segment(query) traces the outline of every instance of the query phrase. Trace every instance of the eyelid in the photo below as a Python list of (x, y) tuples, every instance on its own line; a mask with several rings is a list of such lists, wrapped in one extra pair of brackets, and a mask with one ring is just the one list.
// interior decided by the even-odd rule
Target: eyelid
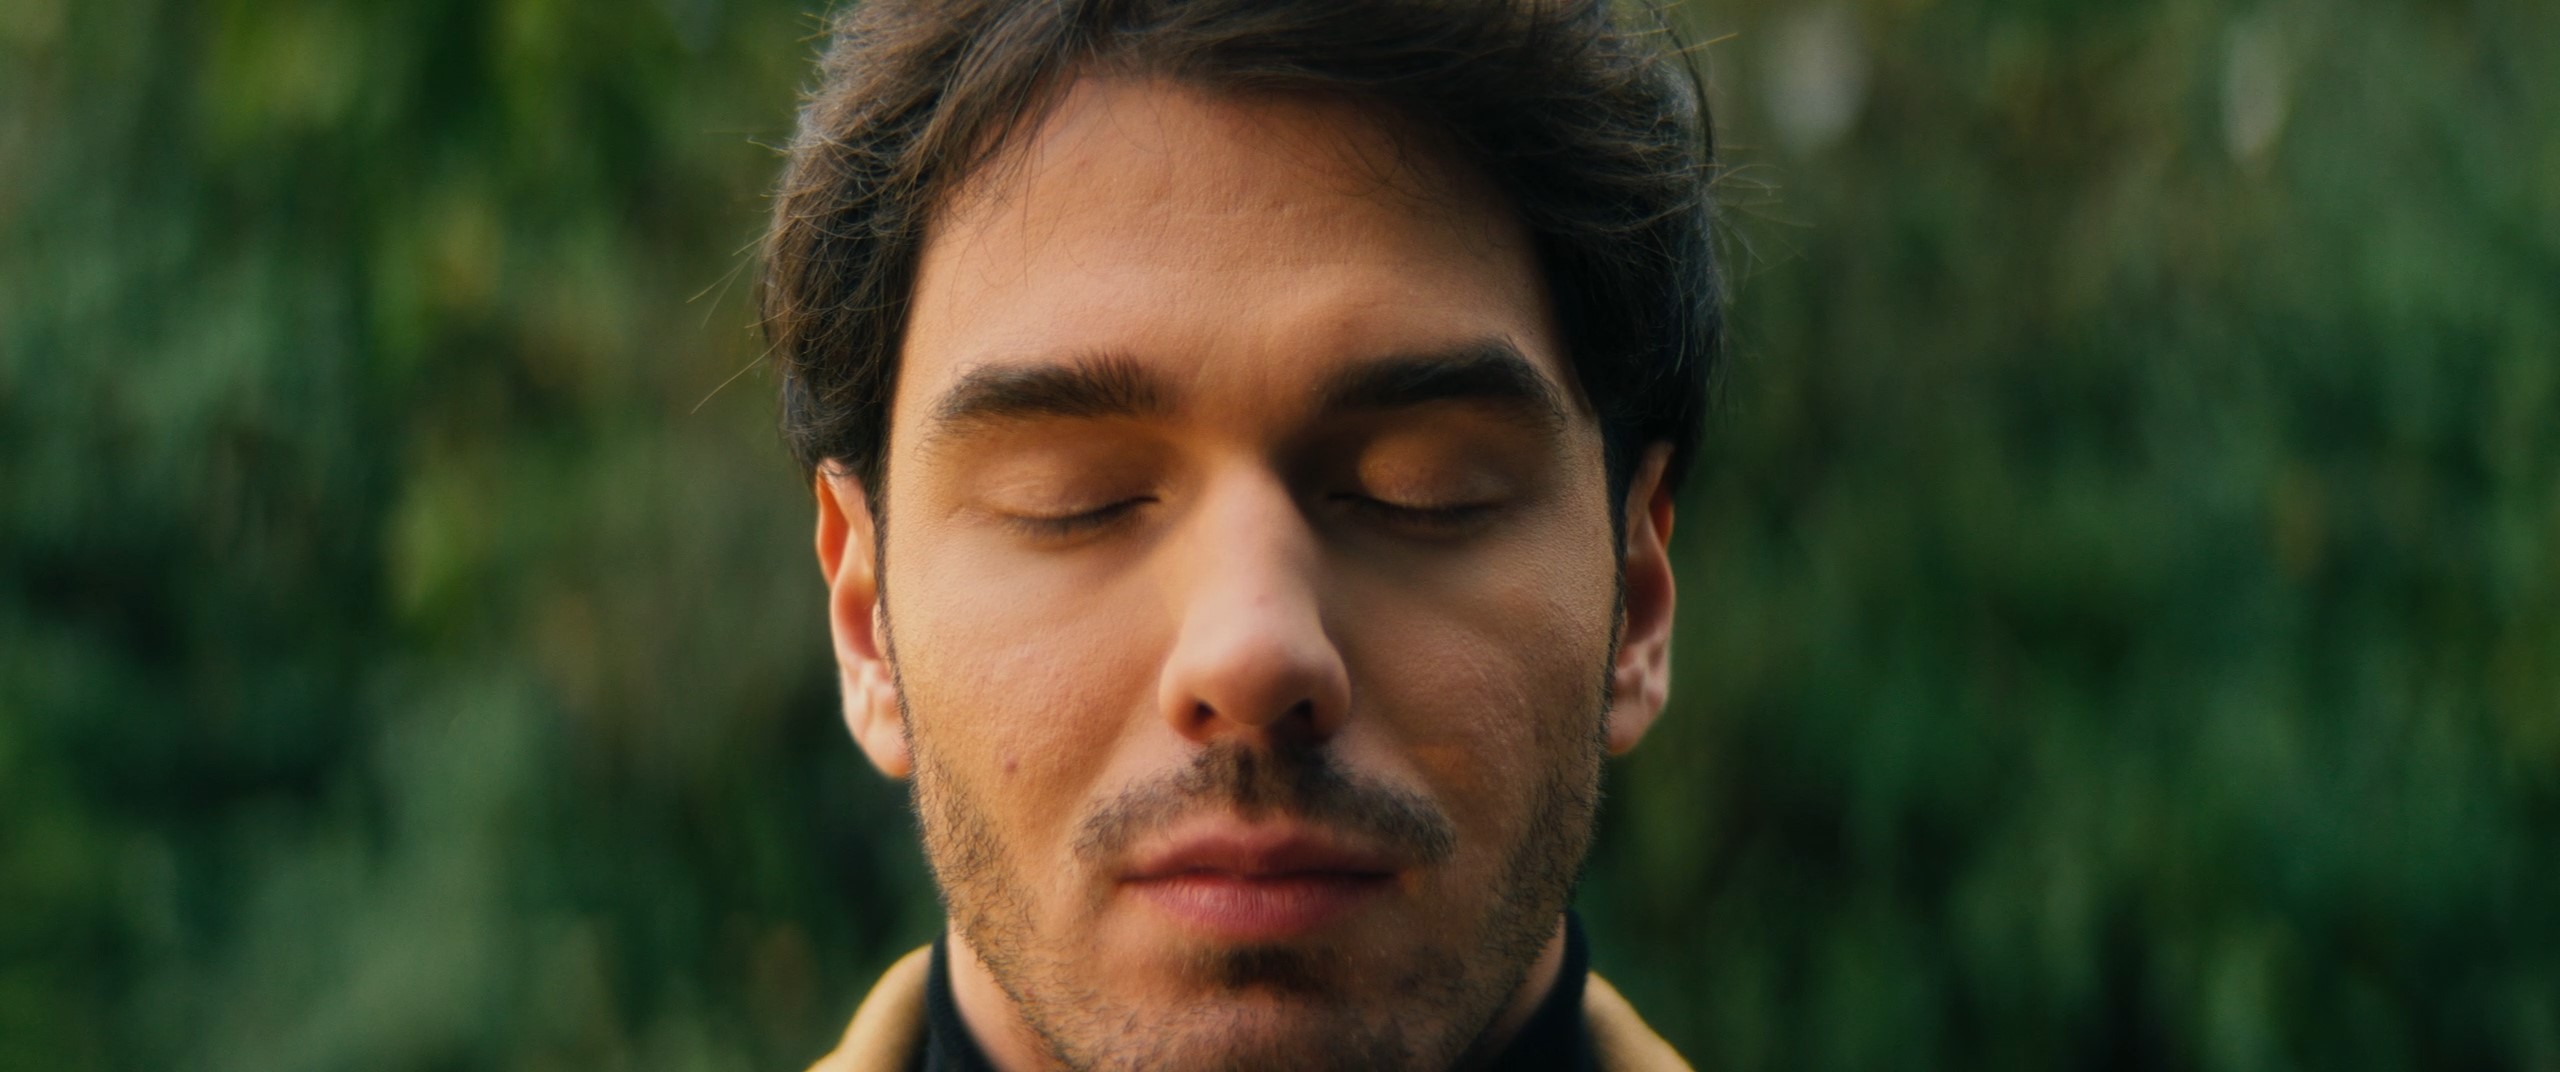
[(1010, 514), (1003, 515), (1007, 524), (1023, 534), (1036, 538), (1058, 540), (1098, 532), (1130, 517), (1141, 507), (1156, 501), (1155, 496), (1136, 496), (1110, 502), (1088, 510), (1053, 516)]
[(1438, 505), (1411, 505), (1356, 493), (1341, 493), (1332, 497), (1353, 511), (1393, 524), (1418, 528), (1439, 535), (1462, 535), (1492, 518), (1507, 506), (1507, 502), (1499, 500), (1469, 501)]

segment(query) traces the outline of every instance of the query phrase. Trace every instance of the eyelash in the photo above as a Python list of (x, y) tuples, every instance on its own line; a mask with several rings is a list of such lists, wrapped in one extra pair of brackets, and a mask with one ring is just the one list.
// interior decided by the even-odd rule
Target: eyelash
[(1156, 501), (1151, 497), (1140, 497), (1117, 501), (1089, 511), (1056, 517), (1034, 517), (1022, 516), (1011, 518), (1010, 522), (1027, 535), (1047, 539), (1065, 539), (1101, 530), (1131, 515), (1139, 506)]
[(1469, 529), (1499, 509), (1499, 505), (1491, 503), (1470, 503), (1431, 507), (1409, 506), (1360, 495), (1344, 495), (1336, 497), (1347, 503), (1355, 512), (1439, 536), (1457, 535)]
[[(1355, 513), (1436, 536), (1458, 535), (1498, 510), (1500, 504), (1474, 503), (1427, 507), (1403, 505), (1366, 496), (1346, 494), (1333, 496)], [(1055, 517), (1016, 516), (1009, 522), (1028, 536), (1046, 539), (1067, 539), (1100, 531), (1130, 517), (1139, 507), (1156, 501), (1151, 497), (1139, 497), (1114, 502), (1085, 512)]]

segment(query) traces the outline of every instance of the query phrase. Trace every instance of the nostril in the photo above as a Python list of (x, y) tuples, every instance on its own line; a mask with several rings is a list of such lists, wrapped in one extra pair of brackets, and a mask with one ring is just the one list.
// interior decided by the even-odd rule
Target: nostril
[(1327, 704), (1309, 695), (1285, 704), (1239, 695), (1232, 703), (1221, 703), (1209, 698), (1194, 699), (1187, 706), (1187, 717), (1182, 721), (1187, 732), (1199, 732), (1219, 724), (1252, 727), (1275, 738), (1304, 743), (1320, 740), (1330, 732)]
[(1322, 716), (1314, 699), (1302, 699), (1287, 709), (1282, 721), (1283, 733), (1288, 736), (1301, 739), (1303, 743), (1314, 743), (1329, 735), (1328, 728), (1322, 724)]

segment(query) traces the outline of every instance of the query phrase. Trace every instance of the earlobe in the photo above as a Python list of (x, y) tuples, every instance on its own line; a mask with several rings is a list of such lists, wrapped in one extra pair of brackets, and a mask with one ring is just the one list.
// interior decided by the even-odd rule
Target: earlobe
[(1674, 510), (1671, 489), (1664, 479), (1670, 452), (1668, 443), (1649, 447), (1629, 482), (1625, 513), (1625, 545), (1622, 551), (1624, 589), (1619, 650), (1612, 671), (1613, 692), (1606, 733), (1609, 754), (1622, 755), (1634, 748), (1666, 706), (1670, 679), (1670, 636), (1676, 592), (1668, 552)]
[(895, 675), (888, 658), (886, 621), (875, 569), (876, 534), (864, 490), (858, 478), (831, 468), (822, 468), (814, 479), (817, 512), (816, 553), (828, 593), (829, 627), (839, 668), (844, 720), (854, 739), (878, 769), (891, 778), (905, 778), (912, 768)]

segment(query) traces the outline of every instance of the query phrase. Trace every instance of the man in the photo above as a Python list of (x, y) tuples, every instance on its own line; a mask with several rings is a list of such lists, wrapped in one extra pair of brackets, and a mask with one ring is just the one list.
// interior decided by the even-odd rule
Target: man
[(821, 1069), (1683, 1068), (1678, 1058), (1588, 966), (1567, 902), (1591, 835), (1604, 757), (1633, 747), (1665, 703), (1673, 588), (1665, 548), (1720, 335), (1703, 94), (1661, 26), (1585, 3), (1508, 0), (867, 0), (842, 17), (794, 143), (767, 247), (766, 325), (783, 368), (786, 435), (811, 474), (847, 725), (872, 763), (911, 784), (918, 825), (951, 921), (944, 937), (889, 969)]

